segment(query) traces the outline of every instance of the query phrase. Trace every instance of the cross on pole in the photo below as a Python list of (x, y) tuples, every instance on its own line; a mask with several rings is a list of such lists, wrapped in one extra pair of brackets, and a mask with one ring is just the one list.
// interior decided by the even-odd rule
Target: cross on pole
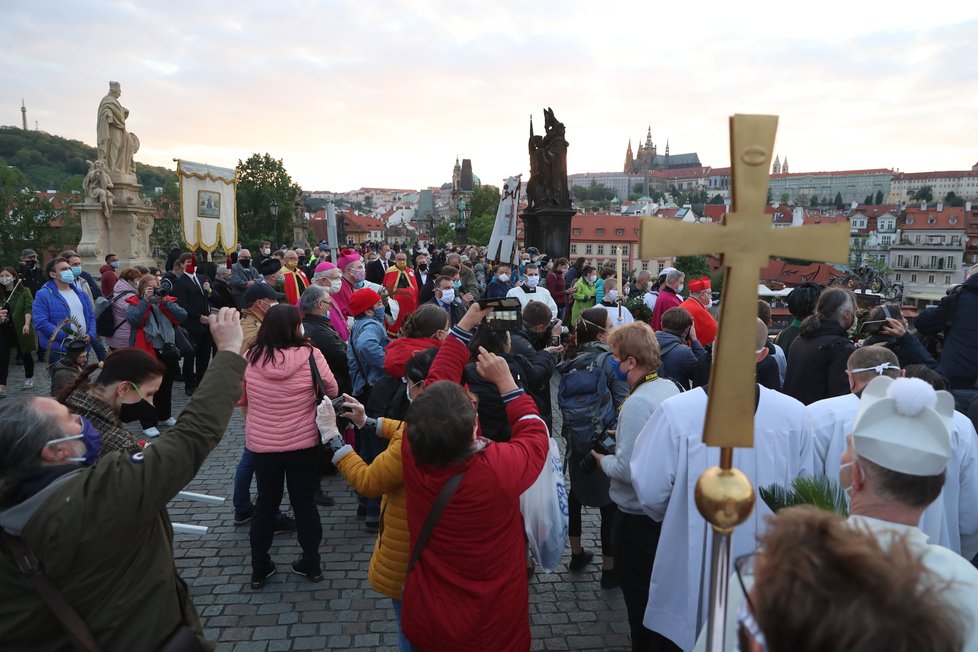
[(767, 266), (771, 255), (843, 263), (848, 260), (849, 225), (845, 223), (775, 229), (764, 210), (778, 116), (735, 115), (730, 118), (732, 208), (718, 224), (689, 224), (657, 218), (641, 219), (640, 257), (719, 254), (724, 268), (724, 279), (717, 338), (715, 344), (703, 440), (707, 445), (723, 447), (752, 447), (755, 400), (755, 343), (757, 308), (757, 289), (761, 268)]

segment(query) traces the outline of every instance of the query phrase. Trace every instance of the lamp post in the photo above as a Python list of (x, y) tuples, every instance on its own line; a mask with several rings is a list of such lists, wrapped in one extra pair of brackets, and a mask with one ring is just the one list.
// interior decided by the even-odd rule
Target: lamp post
[(467, 244), (467, 226), (470, 210), (464, 198), (460, 198), (457, 208), (458, 212), (458, 216), (454, 226), (457, 236), (457, 244)]
[(270, 204), (269, 208), (273, 221), (273, 248), (278, 248), (279, 244), (278, 222), (278, 214), (279, 206), (277, 200), (273, 199)]

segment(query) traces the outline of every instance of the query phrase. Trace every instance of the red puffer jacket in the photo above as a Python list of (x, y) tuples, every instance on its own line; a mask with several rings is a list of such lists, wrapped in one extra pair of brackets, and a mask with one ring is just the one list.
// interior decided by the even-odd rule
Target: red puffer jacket
[(385, 351), (384, 368), (387, 374), (395, 378), (403, 378), (406, 373), (405, 367), (408, 360), (419, 351), (434, 347), (442, 346), (442, 341), (436, 338), (405, 338), (401, 337), (390, 341)]

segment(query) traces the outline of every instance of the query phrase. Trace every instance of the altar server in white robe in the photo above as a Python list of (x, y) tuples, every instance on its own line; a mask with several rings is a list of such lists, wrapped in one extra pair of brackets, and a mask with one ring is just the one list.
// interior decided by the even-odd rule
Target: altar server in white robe
[[(946, 547), (970, 560), (978, 553), (978, 462), (976, 458), (977, 436), (973, 424), (967, 416), (959, 412), (954, 412), (951, 440), (951, 454), (946, 471), (946, 480), (940, 496), (924, 510), (919, 526), (931, 543)], [(817, 471), (832, 479), (839, 478), (840, 457), (846, 446), (846, 438), (850, 434), (859, 404), (859, 396), (870, 381), (881, 375), (892, 378), (901, 377), (897, 356), (887, 348), (878, 345), (857, 348), (850, 356), (847, 365), (851, 393), (818, 401), (808, 406), (813, 434)]]
[[(707, 395), (703, 388), (696, 388), (664, 401), (655, 412), (637, 439), (631, 459), (632, 483), (644, 511), (653, 519), (663, 523), (650, 584), (650, 595), (644, 622), (646, 627), (668, 638), (685, 651), (692, 649), (697, 634), (707, 619), (710, 576), (703, 569), (709, 565), (712, 537), (710, 527), (697, 510), (693, 498), (696, 481), (704, 471), (719, 464), (719, 448), (708, 448), (702, 441)], [(814, 459), (808, 416), (804, 405), (793, 398), (758, 385), (755, 405), (754, 448), (734, 448), (733, 464), (749, 477), (755, 488), (772, 484), (788, 485), (795, 477), (812, 475)], [(765, 517), (771, 513), (758, 495), (756, 506), (747, 521), (735, 529), (732, 539), (732, 558), (754, 551), (757, 532), (763, 531)], [(755, 349), (758, 362), (767, 355), (767, 326), (758, 319)]]

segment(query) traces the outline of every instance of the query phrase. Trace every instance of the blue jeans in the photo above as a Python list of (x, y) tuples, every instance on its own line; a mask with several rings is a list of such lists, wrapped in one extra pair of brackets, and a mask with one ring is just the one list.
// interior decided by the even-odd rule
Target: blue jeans
[(392, 599), (393, 608), (396, 616), (398, 631), (398, 646), (399, 652), (417, 652), (417, 648), (415, 648), (407, 638), (404, 633), (402, 625), (401, 608), (402, 604), (401, 600)]
[[(369, 464), (381, 453), (387, 448), (388, 441), (378, 436), (374, 430), (366, 429), (357, 430), (359, 446), (359, 454), (365, 463)], [(368, 498), (358, 494), (358, 504), (364, 507), (366, 511), (366, 523), (378, 523), (380, 519), (380, 512), (381, 500), (377, 498)]]
[(236, 513), (244, 513), (251, 512), (253, 509), (250, 493), (250, 489), (254, 473), (254, 454), (245, 447), (243, 451), (235, 472), (233, 488), (233, 495), (232, 502)]

